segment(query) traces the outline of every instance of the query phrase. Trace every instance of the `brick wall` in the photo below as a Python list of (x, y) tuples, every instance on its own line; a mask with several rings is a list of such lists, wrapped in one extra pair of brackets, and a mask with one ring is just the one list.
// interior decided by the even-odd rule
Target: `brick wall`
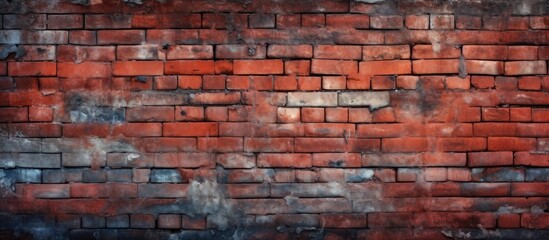
[(549, 237), (549, 30), (549, 5), (543, 0), (420, 1), (370, 0), (244, 1), (63, 0), (55, 1), (13, 0), (0, 2), (0, 226), (0, 239), (211, 239), (427, 239), (472, 238), (540, 239)]

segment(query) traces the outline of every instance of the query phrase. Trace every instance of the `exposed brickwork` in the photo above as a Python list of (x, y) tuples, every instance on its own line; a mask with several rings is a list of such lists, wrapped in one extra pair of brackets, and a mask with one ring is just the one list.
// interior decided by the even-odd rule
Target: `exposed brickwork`
[(270, 0), (236, 1), (70, 0), (48, 1), (14, 0), (0, 3), (0, 239), (452, 239), (547, 239), (549, 235), (549, 5), (543, 0), (469, 1), (401, 0)]

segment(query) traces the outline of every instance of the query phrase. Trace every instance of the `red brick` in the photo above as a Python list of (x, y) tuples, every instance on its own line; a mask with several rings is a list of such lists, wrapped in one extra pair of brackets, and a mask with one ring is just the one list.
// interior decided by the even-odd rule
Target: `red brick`
[(363, 46), (362, 54), (364, 60), (382, 60), (403, 59), (410, 59), (410, 49), (409, 45), (393, 45), (395, 46), (389, 45), (391, 46)]
[(61, 124), (45, 123), (19, 123), (17, 124), (12, 124), (9, 129), (11, 133), (16, 133), (26, 137), (61, 137), (62, 133), (62, 128)]
[(369, 27), (369, 16), (360, 14), (327, 14), (326, 17), (326, 26), (328, 27), (345, 28), (368, 29)]
[(411, 74), (412, 68), (411, 62), (407, 60), (394, 60), (390, 61), (366, 61), (360, 62), (360, 73), (370, 75), (390, 75)]
[(34, 14), (30, 14), (22, 15), (8, 14), (3, 16), (3, 28), (6, 29), (46, 29), (47, 19), (45, 14)]
[(366, 74), (362, 74), (358, 73), (360, 74), (352, 74), (347, 77), (347, 89), (357, 90), (359, 89), (361, 90), (370, 89), (371, 81), (371, 76)]
[(349, 122), (354, 123), (363, 123), (370, 122), (372, 118), (369, 108), (351, 108), (347, 111), (349, 111)]
[(488, 137), (488, 150), (491, 151), (528, 151), (536, 149), (536, 140), (533, 138), (526, 138), (506, 137)]
[(402, 16), (395, 16), (386, 15), (384, 16), (371, 16), (370, 19), (370, 27), (374, 29), (399, 29), (403, 27), (403, 24), (404, 20)]
[(277, 90), (289, 91), (290, 90), (297, 90), (298, 86), (298, 84), (297, 80), (295, 76), (275, 76), (274, 85), (274, 89)]
[(114, 127), (112, 135), (116, 136), (117, 135), (122, 135), (128, 137), (137, 137), (158, 136), (162, 136), (162, 124), (158, 123), (125, 123)]
[(163, 62), (157, 61), (128, 61), (126, 62), (114, 62), (112, 68), (113, 66), (113, 75), (118, 76), (133, 76), (154, 75), (163, 75), (164, 71), (164, 66)]
[(101, 45), (122, 44), (140, 44), (145, 41), (145, 30), (101, 30), (97, 32), (97, 44)]
[(85, 17), (85, 29), (118, 29), (131, 28), (131, 15), (111, 14), (86, 14)]
[(312, 158), (310, 154), (271, 154), (263, 153), (258, 155), (257, 163), (259, 167), (274, 167), (295, 168), (308, 168), (312, 167)]
[(278, 108), (277, 111), (277, 122), (284, 123), (295, 123), (300, 122), (300, 108)]
[(477, 151), (481, 151), (486, 150), (487, 142), (485, 138), (440, 138), (436, 140), (437, 149), (447, 152), (456, 152)]
[(301, 117), (302, 115), (302, 121), (305, 122), (324, 122), (325, 117), (324, 108), (302, 108)]
[(413, 74), (436, 74), (455, 73), (459, 73), (458, 67), (459, 69), (459, 62), (456, 58), (456, 60), (417, 60), (413, 61)]
[(508, 61), (510, 62), (505, 62), (505, 75), (530, 75), (543, 74), (547, 74), (547, 66), (545, 61)]
[(311, 73), (316, 74), (339, 75), (348, 75), (357, 73), (358, 69), (357, 62), (353, 61), (349, 61), (327, 60), (319, 60), (313, 59), (311, 67)]
[(263, 45), (216, 45), (216, 52), (215, 56), (219, 59), (259, 59), (266, 58), (266, 47)]
[(293, 152), (294, 148), (294, 140), (291, 138), (245, 138), (244, 149), (247, 152), (259, 152), (263, 153), (274, 152), (282, 152), (280, 153), (289, 152)]
[(535, 76), (524, 76), (526, 77), (521, 77), (518, 82), (518, 89), (523, 90), (541, 90), (541, 81), (542, 81), (541, 77)]
[(448, 170), (447, 177), (449, 181), (453, 181), (464, 182), (471, 181), (471, 173), (469, 169), (463, 168), (449, 168), (448, 167), (447, 172)]
[(126, 120), (130, 122), (147, 122), (168, 121), (174, 121), (174, 111), (173, 107), (168, 107), (156, 106), (154, 107), (146, 107), (128, 108), (126, 111)]
[(198, 138), (198, 151), (203, 152), (239, 152), (243, 151), (243, 139), (234, 137), (223, 137), (217, 138), (208, 137), (204, 138)]
[(345, 108), (327, 108), (325, 109), (326, 113), (326, 122), (347, 122), (348, 120), (348, 110)]
[(227, 107), (207, 107), (205, 112), (206, 120), (209, 121), (213, 121), (222, 122), (227, 121), (228, 117), (228, 111)]
[(55, 76), (57, 72), (56, 64), (53, 62), (8, 62), (8, 75), (11, 76)]
[(499, 213), (497, 223), (498, 221), (498, 227), (503, 228), (519, 228), (520, 226), (520, 214), (514, 214), (508, 213), (506, 214), (500, 214)]
[(341, 167), (361, 167), (361, 159), (360, 154), (352, 153), (314, 153), (312, 158), (313, 166), (318, 167), (332, 167), (336, 166)]
[(298, 77), (298, 88), (299, 90), (308, 91), (320, 90), (321, 88), (321, 78), (319, 77)]
[(549, 109), (543, 108), (532, 108), (532, 121), (535, 122), (549, 122)]
[(545, 213), (541, 214), (535, 213), (522, 213), (521, 216), (521, 226), (528, 229), (546, 229), (548, 225), (549, 219), (549, 214)]
[(165, 58), (165, 53), (161, 52), (158, 45), (140, 45), (138, 46), (118, 46), (116, 53), (118, 60), (157, 60)]
[(312, 58), (313, 56), (313, 47), (310, 45), (269, 45), (267, 51), (267, 56), (271, 58)]
[(508, 90), (513, 91), (511, 90), (516, 90), (518, 85), (518, 81), (517, 78), (513, 77), (501, 77), (497, 76), (495, 82), (495, 86), (497, 90), (504, 90), (502, 91)]
[(522, 122), (528, 122), (532, 120), (532, 112), (531, 108), (521, 107), (522, 108), (512, 107), (514, 108), (510, 108), (510, 119), (511, 121)]
[(201, 28), (201, 14), (188, 14), (184, 13), (182, 14), (178, 13), (170, 14), (165, 14), (157, 13), (153, 14), (138, 15), (136, 14), (132, 16), (131, 23), (131, 28)]
[(29, 116), (28, 109), (26, 108), (0, 108), (0, 122), (25, 122), (29, 120)]
[(214, 74), (214, 61), (210, 60), (180, 60), (178, 61), (169, 61), (165, 62), (164, 67), (165, 67), (164, 72), (166, 74), (183, 74), (187, 75), (206, 74)]
[(58, 74), (57, 72), (58, 77), (75, 78), (75, 77), (84, 78), (106, 78), (111, 76), (111, 68), (110, 64), (106, 63), (94, 62), (86, 62), (78, 64), (72, 63), (58, 63)]
[(53, 120), (53, 109), (50, 107), (41, 107), (35, 106), (37, 107), (30, 107), (29, 110), (29, 121), (44, 122), (49, 122)]
[(398, 76), (396, 80), (396, 86), (397, 88), (408, 89), (415, 89), (417, 88), (417, 84), (419, 80), (419, 77), (417, 76)]
[(215, 61), (215, 73), (218, 74), (232, 74), (233, 72), (233, 65), (232, 61), (228, 60), (218, 60), (220, 61)]
[(69, 43), (73, 44), (84, 45), (95, 45), (96, 43), (96, 33), (95, 31), (75, 30), (74, 30), (69, 32)]
[(345, 76), (325, 76), (323, 77), (322, 78), (322, 89), (328, 90), (332, 90), (345, 89), (346, 87), (346, 80)]
[(457, 17), (456, 15), (456, 28), (459, 29), (481, 29), (482, 22), (482, 18), (478, 16), (477, 16), (458, 15)]
[(319, 45), (314, 47), (314, 58), (319, 59), (335, 59), (358, 60), (362, 59), (361, 46), (352, 46), (330, 45)]
[(178, 80), (176, 76), (158, 76), (154, 78), (154, 89), (159, 90), (173, 90), (177, 89), (178, 85)]
[(506, 166), (513, 165), (513, 152), (476, 152), (474, 153), (468, 153), (468, 160), (469, 158), (468, 166), (472, 167), (487, 166)]
[(462, 196), (472, 196), (481, 197), (485, 196), (488, 197), (505, 196), (509, 196), (510, 192), (511, 192), (511, 188), (509, 183), (462, 183), (461, 188)]
[(163, 126), (163, 135), (166, 136), (218, 136), (218, 127), (217, 123), (165, 123)]
[(70, 193), (71, 197), (76, 198), (133, 198), (137, 197), (137, 185), (130, 183), (108, 183), (104, 184), (90, 183), (71, 183), (70, 186)]
[[(309, 123), (304, 125), (305, 136), (312, 137), (341, 137), (347, 135), (354, 136), (355, 129), (353, 124), (335, 123)], [(303, 118), (306, 113), (302, 113)]]
[[(549, 156), (541, 154), (541, 155), (537, 154), (533, 154), (528, 152), (518, 152), (516, 153), (515, 154), (515, 165), (537, 166), (549, 166)], [(543, 145), (543, 140), (542, 140), (538, 142), (538, 145)], [(543, 146), (540, 147), (543, 149)]]
[(494, 77), (492, 76), (476, 76), (476, 75), (471, 77), (471, 83), (475, 88), (482, 89), (493, 88), (495, 83)]
[(396, 85), (395, 84), (395, 80), (394, 76), (376, 76), (371, 78), (371, 89), (376, 90), (384, 90), (395, 89)]
[(379, 109), (372, 113), (372, 122), (376, 123), (385, 122), (394, 122), (396, 121), (395, 116), (393, 110), (393, 108), (389, 107), (385, 108)]
[(182, 221), (181, 215), (173, 214), (162, 214), (158, 215), (158, 228), (167, 229), (180, 229), (181, 227), (181, 219)]
[(407, 15), (405, 18), (405, 24), (406, 28), (411, 29), (429, 29), (429, 15)]
[(549, 18), (546, 16), (531, 16), (530, 19), (530, 27), (533, 29), (549, 29)]
[(509, 108), (483, 108), (482, 111), (482, 120), (485, 121), (509, 121), (510, 117), (509, 110)]
[(178, 76), (178, 87), (182, 89), (200, 89), (202, 86), (202, 77), (200, 76)]
[(365, 228), (367, 225), (367, 216), (364, 214), (321, 214), (320, 217), (321, 226), (328, 228), (339, 228), (343, 229), (358, 228)]
[(548, 186), (549, 184), (546, 182), (537, 182), (535, 183), (512, 183), (511, 186), (511, 195), (514, 196), (525, 196), (529, 197), (542, 196), (549, 196), (549, 190)]
[(508, 60), (537, 60), (538, 58), (538, 47), (536, 46), (508, 46)]
[(226, 80), (226, 76), (224, 75), (204, 75), (202, 78), (202, 89), (209, 90), (221, 89), (225, 89)]
[(285, 73), (289, 75), (302, 75), (306, 76), (310, 74), (310, 69), (311, 65), (310, 61), (306, 60), (296, 60), (294, 61), (286, 61), (284, 62), (285, 68)]
[(452, 15), (431, 15), (430, 18), (430, 29), (435, 29), (439, 30), (444, 29), (454, 29), (454, 16)]
[(488, 61), (470, 60), (466, 60), (465, 63), (467, 73), (472, 74), (494, 75), (499, 75), (503, 74), (504, 70), (504, 63), (499, 61)]
[(477, 136), (514, 136), (516, 133), (516, 124), (512, 123), (475, 123), (474, 126), (474, 135)]
[(434, 59), (449, 58), (447, 59), (458, 58), (461, 54), (460, 49), (453, 46), (447, 45), (415, 45), (412, 50), (412, 59)]
[(244, 75), (251, 74), (263, 75), (268, 74), (281, 74), (284, 72), (284, 68), (282, 60), (236, 60), (233, 62), (234, 70), (234, 74)]
[(69, 62), (73, 63), (90, 62), (96, 61), (97, 62), (109, 62), (115, 60), (115, 47), (111, 46), (59, 46), (57, 54), (59, 62)]
[(385, 152), (420, 152), (427, 151), (429, 144), (427, 138), (383, 138), (382, 141), (382, 150)]
[(299, 14), (277, 14), (276, 17), (276, 25), (278, 29), (283, 29), (287, 28), (300, 27), (301, 25), (301, 15)]
[(325, 25), (325, 15), (323, 14), (302, 14), (301, 21), (301, 26), (304, 27), (324, 27)]
[(507, 50), (507, 46), (485, 45), (464, 45), (463, 48), (463, 55), (468, 61), (473, 59), (478, 60), (506, 60), (508, 55)]
[(445, 81), (447, 89), (455, 89), (466, 90), (470, 89), (471, 82), (470, 81), (470, 77), (468, 76), (464, 78), (459, 77), (455, 76), (457, 77), (446, 77)]
[(227, 93), (219, 92), (204, 92), (202, 93), (197, 93), (192, 96), (191, 101), (192, 103), (197, 104), (216, 104), (220, 105), (225, 104), (225, 105), (230, 104), (235, 104), (240, 103), (241, 99), (241, 94), (238, 92), (231, 92)]

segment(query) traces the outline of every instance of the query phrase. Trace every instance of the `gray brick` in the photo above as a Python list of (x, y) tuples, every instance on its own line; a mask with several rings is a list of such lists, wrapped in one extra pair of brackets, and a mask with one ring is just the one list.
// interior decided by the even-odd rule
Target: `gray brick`
[(0, 152), (23, 152), (27, 153), (34, 152), (40, 152), (41, 143), (41, 139), (35, 138), (16, 138), (12, 137), (10, 138), (0, 138)]
[(132, 214), (130, 218), (130, 224), (131, 228), (154, 228), (155, 226), (155, 219), (153, 215), (141, 214)]
[(337, 93), (333, 92), (289, 92), (288, 95), (288, 99), (287, 106), (298, 107), (330, 107), (337, 106), (338, 102), (337, 97)]
[(65, 172), (61, 170), (43, 170), (42, 173), (42, 181), (45, 183), (64, 183), (65, 181)]
[(65, 178), (66, 182), (82, 182), (83, 180), (83, 170), (81, 169), (66, 169), (65, 172)]
[(62, 162), (63, 166), (72, 167), (87, 167), (92, 166), (92, 164), (95, 166), (104, 166), (106, 161), (106, 157), (105, 154), (93, 154), (86, 152), (78, 152), (74, 153), (63, 153), (62, 156)]
[(40, 168), (61, 168), (61, 159), (59, 154), (40, 154), (22, 153), (20, 154), (0, 154), (0, 167), (5, 166), (12, 166), (13, 164), (14, 161), (17, 167)]
[(7, 173), (8, 177), (11, 174), (15, 177), (16, 182), (21, 183), (40, 183), (42, 179), (42, 171), (38, 169), (15, 169), (13, 170), (8, 170), (5, 172), (13, 172), (13, 173)]
[(535, 168), (531, 169), (527, 169), (526, 172), (526, 181), (540, 181), (545, 182), (549, 181), (549, 168)]
[(105, 228), (105, 217), (93, 215), (86, 215), (82, 217), (82, 227), (85, 228)]
[(132, 170), (130, 169), (114, 169), (112, 170), (108, 170), (106, 174), (107, 174), (107, 181), (110, 182), (132, 182)]
[(106, 222), (107, 228), (128, 228), (129, 226), (129, 215), (118, 215), (114, 216), (109, 216), (106, 218)]
[(80, 228), (81, 226), (81, 220), (80, 215), (74, 214), (64, 214), (62, 215), (57, 215), (56, 218), (56, 223), (58, 227), (67, 228)]
[(102, 170), (84, 170), (83, 173), (83, 177), (82, 181), (84, 182), (91, 183), (97, 183), (106, 182), (106, 172)]
[(156, 183), (179, 183), (183, 182), (183, 179), (179, 171), (175, 169), (153, 169), (151, 172), (151, 182)]
[(382, 92), (345, 92), (339, 93), (339, 106), (350, 106), (354, 107), (363, 106), (368, 106), (372, 110), (387, 106), (388, 106), (390, 101), (390, 97), (389, 92), (386, 91)]
[(499, 167), (497, 168), (473, 168), (471, 172), (472, 178), (474, 181), (487, 182), (523, 182), (525, 178), (524, 169), (505, 167)]

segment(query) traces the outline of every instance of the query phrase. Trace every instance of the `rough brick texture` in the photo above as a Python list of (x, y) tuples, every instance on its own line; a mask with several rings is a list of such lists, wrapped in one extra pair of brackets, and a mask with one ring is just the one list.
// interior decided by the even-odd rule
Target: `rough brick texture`
[(478, 0), (472, 1), (398, 0), (191, 0), (65, 0), (47, 1), (17, 0), (0, 2), (0, 239), (549, 239), (549, 8), (546, 0)]

